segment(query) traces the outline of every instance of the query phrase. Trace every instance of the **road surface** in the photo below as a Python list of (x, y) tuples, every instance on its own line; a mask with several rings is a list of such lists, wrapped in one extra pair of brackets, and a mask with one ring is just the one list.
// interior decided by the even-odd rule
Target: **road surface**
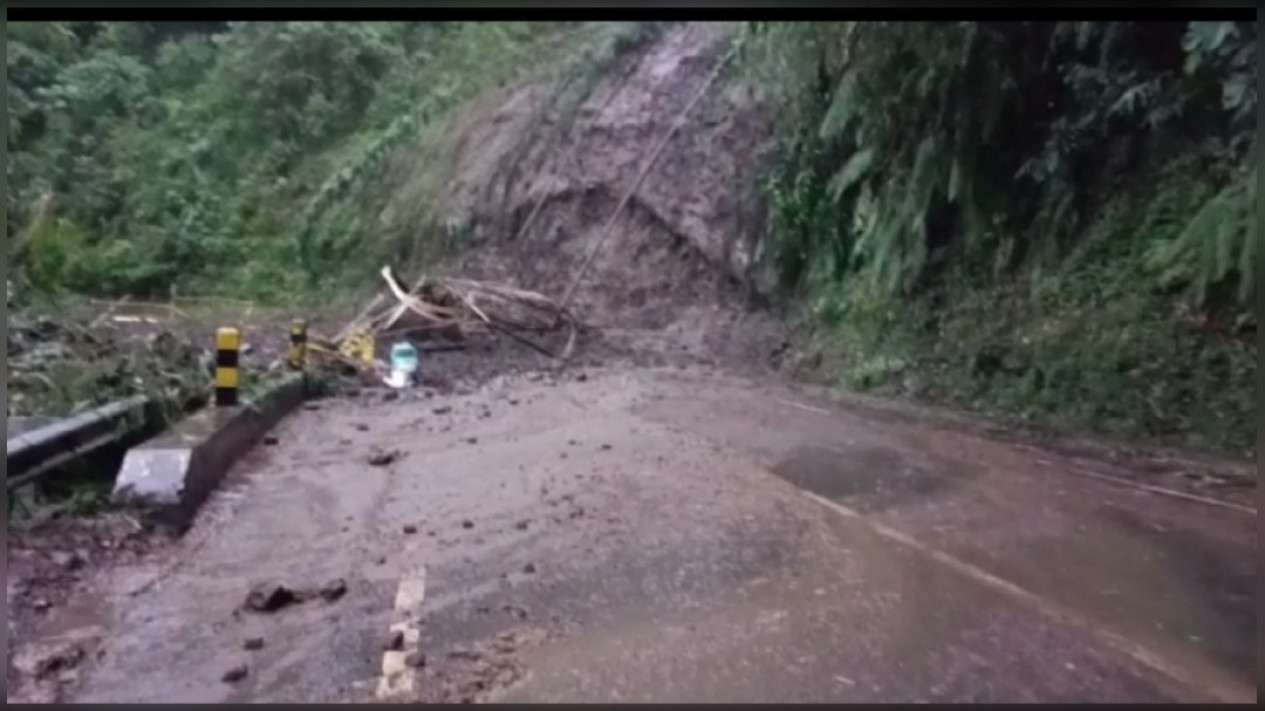
[[(1077, 477), (1060, 457), (910, 422), (882, 421), (807, 401), (787, 389), (696, 369), (593, 369), (577, 374), (503, 376), (464, 396), (384, 398), (381, 390), (300, 410), (276, 429), (276, 443), (250, 452), (167, 559), (115, 569), (99, 583), (100, 594), (61, 611), (61, 636), (92, 641), (94, 652), (66, 696), (75, 702), (569, 701), (680, 702), (869, 701), (1254, 701), (1256, 693), (1256, 516)], [(341, 580), (347, 592), (313, 596), (269, 613), (243, 609), (249, 590), (265, 582), (313, 592)]]

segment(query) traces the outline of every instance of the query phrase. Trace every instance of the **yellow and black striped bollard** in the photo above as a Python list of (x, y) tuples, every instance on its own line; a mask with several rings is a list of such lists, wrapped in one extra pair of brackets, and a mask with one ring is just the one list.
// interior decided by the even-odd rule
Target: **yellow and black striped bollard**
[(289, 347), (287, 353), (288, 366), (293, 370), (300, 370), (304, 369), (307, 344), (307, 322), (301, 319), (295, 319), (291, 326)]
[(237, 328), (223, 327), (217, 330), (216, 337), (215, 405), (221, 407), (231, 407), (239, 404), (240, 366), (240, 333)]

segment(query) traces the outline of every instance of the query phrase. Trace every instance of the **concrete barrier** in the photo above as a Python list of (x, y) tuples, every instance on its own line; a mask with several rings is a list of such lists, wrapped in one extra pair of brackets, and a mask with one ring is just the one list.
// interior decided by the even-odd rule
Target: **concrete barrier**
[(252, 446), (272, 427), (301, 403), (306, 395), (306, 380), (302, 373), (291, 373), (251, 402), (233, 407), (209, 407), (182, 421), (168, 431), (128, 451), (116, 481), (113, 496), (116, 502), (140, 507), (148, 520), (179, 535), (189, 528), (198, 509), (241, 455)]

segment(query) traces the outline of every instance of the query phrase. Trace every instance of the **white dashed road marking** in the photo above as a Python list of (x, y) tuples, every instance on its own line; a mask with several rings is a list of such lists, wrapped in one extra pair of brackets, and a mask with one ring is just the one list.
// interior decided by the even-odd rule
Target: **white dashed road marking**
[(414, 698), (417, 692), (417, 669), (408, 663), (410, 655), (421, 654), (419, 625), (425, 594), (425, 571), (423, 567), (414, 575), (401, 579), (395, 598), (392, 615), (393, 620), (388, 630), (389, 635), (399, 634), (402, 638), (401, 648), (384, 652), (381, 675), (377, 683), (376, 697), (381, 700), (395, 699), (402, 700)]

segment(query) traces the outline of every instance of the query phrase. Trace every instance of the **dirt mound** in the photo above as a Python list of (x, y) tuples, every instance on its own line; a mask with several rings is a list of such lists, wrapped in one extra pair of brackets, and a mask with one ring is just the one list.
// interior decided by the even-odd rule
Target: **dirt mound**
[[(448, 205), (472, 216), (475, 246), (455, 268), (467, 276), (503, 280), (559, 298), (578, 274), (609, 220), (649, 158), (714, 71), (727, 45), (722, 24), (692, 23), (668, 28), (657, 41), (622, 58), (591, 92), (565, 131), (556, 133), (562, 119), (548, 116), (550, 93), (535, 85), (504, 93), (493, 110), (485, 107), (464, 126)], [(754, 175), (772, 137), (768, 117), (748, 91), (722, 80), (713, 83), (702, 101), (692, 109), (618, 217), (569, 306), (584, 322), (607, 329), (647, 330), (681, 334), (687, 347), (722, 359), (751, 338), (734, 330), (758, 317), (746, 315), (759, 216), (752, 208)], [(768, 341), (781, 339), (763, 322), (755, 351), (767, 352)]]

